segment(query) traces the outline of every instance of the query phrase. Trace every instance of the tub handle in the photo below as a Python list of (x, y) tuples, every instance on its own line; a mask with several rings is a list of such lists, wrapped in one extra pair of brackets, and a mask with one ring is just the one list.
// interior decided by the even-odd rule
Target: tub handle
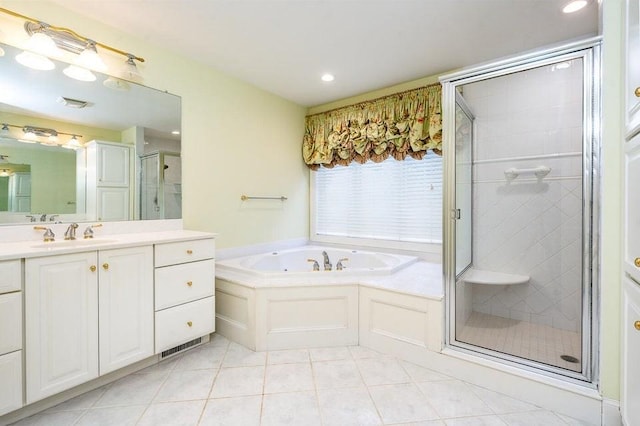
[(320, 269), (318, 261), (314, 259), (307, 259), (308, 262), (312, 262), (313, 264), (313, 271), (319, 271)]
[(348, 258), (341, 258), (343, 259), (339, 259), (338, 263), (337, 261), (336, 269), (339, 270), (343, 270), (344, 266), (342, 263), (342, 262), (347, 261), (350, 259)]

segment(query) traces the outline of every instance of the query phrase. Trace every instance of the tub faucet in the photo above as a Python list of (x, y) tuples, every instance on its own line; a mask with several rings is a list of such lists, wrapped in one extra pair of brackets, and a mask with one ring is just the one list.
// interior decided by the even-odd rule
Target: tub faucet
[(77, 223), (73, 223), (68, 226), (68, 227), (64, 235), (64, 239), (67, 240), (75, 240), (76, 238), (76, 229), (77, 229), (79, 225)]
[(339, 260), (336, 266), (336, 269), (340, 271), (343, 270), (344, 267), (343, 262), (350, 260), (347, 258), (343, 258)]
[(332, 265), (329, 259), (328, 255), (326, 251), (324, 251), (323, 250), (322, 255), (324, 259), (323, 265), (325, 271), (331, 271), (332, 269)]
[(313, 271), (320, 271), (318, 262), (314, 259), (307, 259), (307, 261), (313, 263)]

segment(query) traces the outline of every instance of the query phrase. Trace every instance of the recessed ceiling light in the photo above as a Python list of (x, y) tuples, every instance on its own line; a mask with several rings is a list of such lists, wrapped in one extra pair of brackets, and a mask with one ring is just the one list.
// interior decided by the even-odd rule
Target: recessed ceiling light
[(587, 6), (588, 2), (587, 0), (573, 0), (566, 4), (562, 10), (565, 13), (572, 13), (580, 10)]
[(334, 75), (327, 73), (326, 73), (322, 75), (321, 80), (325, 82), (330, 82), (334, 80), (335, 79)]
[(170, 133), (174, 135), (179, 135), (180, 133), (180, 131), (176, 130), (175, 130)]

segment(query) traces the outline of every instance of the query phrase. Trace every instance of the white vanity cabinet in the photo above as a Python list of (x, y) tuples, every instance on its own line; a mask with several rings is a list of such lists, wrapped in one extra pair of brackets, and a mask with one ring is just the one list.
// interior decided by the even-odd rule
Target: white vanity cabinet
[(625, 27), (625, 93), (624, 97), (625, 101), (625, 121), (627, 137), (630, 137), (640, 129), (640, 9), (638, 0), (626, 0)]
[(97, 251), (89, 252), (25, 259), (25, 306), (26, 402), (31, 403), (95, 378), (99, 376), (98, 357), (98, 286)]
[(153, 248), (149, 246), (114, 249), (25, 259), (26, 356), (26, 384), (27, 404), (36, 401), (153, 355), (153, 319)]
[(637, 360), (640, 360), (640, 284), (626, 277), (623, 282), (622, 331), (621, 335), (623, 351), (622, 356), (622, 372), (621, 370), (622, 386), (621, 413), (626, 425), (635, 424), (633, 419), (640, 419), (640, 385), (640, 365)]
[(127, 248), (98, 251), (99, 263), (99, 371), (102, 375), (154, 355), (153, 258), (153, 246)]
[(78, 164), (86, 167), (86, 175), (80, 181), (78, 186), (85, 194), (78, 194), (78, 200), (85, 200), (88, 215), (96, 220), (130, 220), (132, 216), (131, 200), (132, 194), (132, 147), (121, 143), (95, 140), (87, 143), (83, 149), (78, 151)]
[(11, 260), (9, 261), (0, 261), (0, 416), (4, 414), (19, 408), (23, 406), (22, 388), (22, 271), (21, 260)]
[(155, 245), (155, 326), (155, 352), (159, 353), (215, 331), (215, 302), (214, 298), (215, 286), (215, 245), (214, 238), (161, 244)]

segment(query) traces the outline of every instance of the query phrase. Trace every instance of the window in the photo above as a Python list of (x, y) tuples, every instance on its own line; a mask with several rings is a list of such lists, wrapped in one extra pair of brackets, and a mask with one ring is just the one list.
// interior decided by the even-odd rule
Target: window
[(368, 162), (364, 164), (353, 163), (345, 167), (339, 166), (331, 169), (321, 168), (313, 173), (314, 203), (312, 207), (312, 239), (339, 242), (345, 238), (354, 238), (370, 240), (378, 240), (380, 246), (388, 246), (383, 242), (430, 243), (442, 243), (442, 158), (431, 152), (421, 160), (410, 158), (400, 161), (390, 158), (380, 163)]

